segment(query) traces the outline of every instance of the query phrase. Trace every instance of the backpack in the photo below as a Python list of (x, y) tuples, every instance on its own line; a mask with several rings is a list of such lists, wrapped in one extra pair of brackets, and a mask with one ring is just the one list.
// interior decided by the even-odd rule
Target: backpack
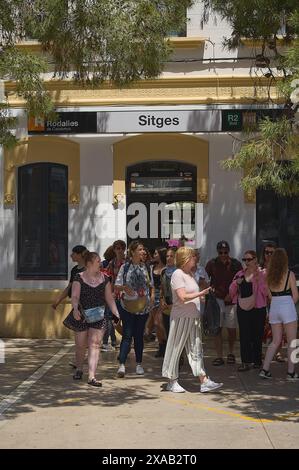
[(203, 328), (205, 336), (217, 336), (221, 330), (220, 323), (220, 307), (217, 301), (215, 294), (209, 291), (205, 298), (205, 304), (203, 316)]

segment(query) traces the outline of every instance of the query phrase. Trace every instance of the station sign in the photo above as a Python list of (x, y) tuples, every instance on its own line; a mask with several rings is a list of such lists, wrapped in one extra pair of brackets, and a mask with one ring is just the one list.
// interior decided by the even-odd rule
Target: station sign
[(249, 129), (254, 130), (256, 129), (260, 121), (268, 117), (272, 120), (276, 120), (281, 117), (285, 111), (281, 108), (269, 109), (262, 108), (264, 109), (242, 109), (222, 110), (222, 132), (239, 132), (244, 131)]
[(57, 119), (28, 118), (28, 134), (110, 134), (117, 133), (121, 134), (134, 133), (179, 133), (190, 132), (194, 133), (201, 132), (207, 133), (230, 132), (240, 132), (249, 128), (255, 129), (259, 121), (267, 116), (274, 120), (281, 116), (284, 111), (283, 109), (254, 109), (250, 108), (246, 109), (178, 109), (154, 110), (115, 110), (95, 111), (57, 112)]
[(97, 112), (58, 112), (56, 118), (57, 119), (47, 119), (30, 117), (28, 120), (28, 134), (76, 134), (97, 133)]

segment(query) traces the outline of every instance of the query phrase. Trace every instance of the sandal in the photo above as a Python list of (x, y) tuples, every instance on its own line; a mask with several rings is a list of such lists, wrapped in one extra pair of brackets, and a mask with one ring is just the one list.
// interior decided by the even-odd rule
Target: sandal
[(211, 363), (215, 366), (219, 366), (224, 365), (224, 360), (221, 358), (217, 358)]
[(88, 379), (88, 384), (92, 386), (98, 387), (102, 387), (102, 383), (94, 378), (93, 378), (89, 380)]
[(250, 370), (250, 368), (249, 364), (243, 363), (238, 367), (238, 372), (244, 372)]
[(227, 364), (235, 364), (236, 361), (235, 358), (234, 354), (230, 353), (227, 356)]
[(77, 369), (73, 376), (73, 379), (76, 380), (81, 380), (83, 375), (83, 371), (81, 371)]

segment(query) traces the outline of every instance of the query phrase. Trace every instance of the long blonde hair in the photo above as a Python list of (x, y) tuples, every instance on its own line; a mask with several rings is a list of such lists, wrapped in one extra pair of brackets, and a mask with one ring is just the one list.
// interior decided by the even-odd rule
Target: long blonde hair
[(269, 288), (274, 288), (278, 287), (281, 283), (288, 270), (288, 256), (286, 250), (282, 248), (277, 248), (272, 255), (270, 261), (269, 266), (267, 272), (267, 280)]
[(195, 250), (190, 247), (181, 247), (176, 251), (175, 258), (175, 263), (177, 268), (182, 268), (191, 258), (195, 256)]

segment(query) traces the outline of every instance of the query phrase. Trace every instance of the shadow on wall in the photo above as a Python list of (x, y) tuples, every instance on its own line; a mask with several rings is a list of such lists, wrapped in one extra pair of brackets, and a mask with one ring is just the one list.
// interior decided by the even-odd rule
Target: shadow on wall
[(103, 187), (81, 187), (81, 200), (79, 208), (71, 209), (69, 215), (69, 231), (70, 245), (72, 245), (72, 241), (85, 245), (89, 250), (103, 253), (105, 250), (114, 240), (111, 228), (114, 224), (114, 209), (112, 203), (112, 186), (107, 186)]
[[(209, 203), (204, 210), (204, 231), (205, 237), (204, 244), (202, 252), (202, 257), (205, 262), (209, 259), (216, 256), (216, 245), (219, 240), (223, 239), (229, 242), (232, 256), (240, 259), (244, 251), (248, 249), (255, 249), (256, 245), (256, 239), (255, 204), (249, 204), (244, 202), (244, 194), (240, 187), (240, 172), (226, 171), (220, 168), (220, 162), (231, 155), (232, 147), (232, 139), (228, 136), (213, 134), (210, 141), (209, 170), (210, 190), (209, 199)], [(206, 238), (207, 232), (210, 238)]]

